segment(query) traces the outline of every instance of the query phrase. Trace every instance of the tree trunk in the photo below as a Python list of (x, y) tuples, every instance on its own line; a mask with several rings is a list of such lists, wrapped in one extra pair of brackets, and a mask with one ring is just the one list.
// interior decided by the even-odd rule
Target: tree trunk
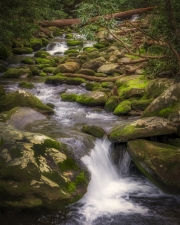
[[(125, 18), (131, 16), (135, 14), (141, 14), (145, 12), (153, 10), (156, 7), (148, 7), (146, 8), (141, 8), (127, 11), (123, 12), (113, 13), (115, 14), (109, 14), (104, 16), (107, 20), (113, 18)], [(63, 26), (68, 26), (77, 24), (81, 23), (81, 19), (76, 18), (74, 19), (65, 19), (50, 21), (42, 21), (40, 24), (43, 26), (47, 26), (45, 27), (52, 26), (60, 27)], [(97, 17), (90, 18), (90, 22), (94, 22), (96, 21), (100, 18), (99, 16)]]

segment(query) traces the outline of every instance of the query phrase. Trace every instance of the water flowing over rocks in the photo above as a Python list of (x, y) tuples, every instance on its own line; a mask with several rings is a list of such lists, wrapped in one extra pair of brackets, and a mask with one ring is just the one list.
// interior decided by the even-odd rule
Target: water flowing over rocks
[(75, 162), (68, 154), (66, 145), (41, 134), (35, 133), (24, 132), (17, 130), (12, 126), (4, 123), (0, 123), (0, 179), (1, 177), (0, 186), (0, 190), (1, 200), (0, 207), (4, 206), (8, 207), (25, 208), (60, 208), (81, 197), (86, 190), (86, 179), (84, 173)]
[(177, 129), (173, 123), (166, 119), (158, 117), (148, 117), (150, 118), (145, 118), (139, 119), (133, 122), (120, 126), (115, 127), (109, 132), (108, 137), (110, 141), (114, 143), (118, 143), (127, 142), (128, 140), (142, 138), (160, 135), (167, 134), (176, 133)]
[(179, 147), (175, 147), (171, 145), (160, 143), (140, 139), (138, 140), (134, 140), (128, 141), (127, 148), (128, 153), (129, 153), (136, 165), (143, 174), (149, 179), (163, 190), (167, 192), (176, 194), (180, 194), (180, 181), (179, 177), (180, 169), (180, 151)]

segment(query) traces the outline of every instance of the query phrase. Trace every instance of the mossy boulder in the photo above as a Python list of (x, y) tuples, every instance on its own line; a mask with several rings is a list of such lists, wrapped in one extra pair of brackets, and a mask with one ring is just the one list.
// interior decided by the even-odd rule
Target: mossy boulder
[(103, 137), (106, 133), (103, 128), (99, 127), (100, 126), (90, 125), (85, 125), (82, 127), (82, 131), (93, 136), (97, 138), (103, 138)]
[(43, 104), (38, 98), (34, 96), (30, 93), (23, 90), (18, 90), (18, 91), (10, 93), (7, 95), (1, 100), (0, 101), (0, 111), (7, 111), (15, 107), (20, 106), (26, 106), (35, 109), (40, 112), (43, 113), (52, 114), (53, 112), (53, 110), (49, 107)]
[(98, 49), (94, 47), (85, 47), (84, 46), (83, 51), (85, 51), (89, 53), (94, 51), (98, 51)]
[(29, 67), (30, 70), (33, 76), (38, 76), (40, 72), (38, 68), (34, 66), (33, 67)]
[(47, 84), (57, 85), (64, 84), (75, 85), (79, 85), (85, 82), (85, 80), (81, 78), (74, 78), (62, 76), (62, 74), (57, 74), (56, 76), (52, 76), (47, 78), (45, 82)]
[(87, 185), (87, 179), (83, 170), (79, 167), (75, 161), (68, 153), (66, 145), (41, 134), (36, 133), (22, 132), (9, 125), (0, 122), (0, 135), (1, 139), (0, 154), (0, 196), (1, 198), (0, 207), (10, 207), (16, 209), (35, 209), (33, 210), (42, 209), (60, 209), (72, 202), (77, 201), (85, 193)]
[(53, 74), (56, 69), (56, 67), (45, 67), (44, 69), (43, 67), (43, 72)]
[(72, 48), (73, 49), (69, 49), (64, 52), (65, 55), (67, 55), (71, 53), (78, 53), (80, 52), (76, 49)]
[(108, 138), (111, 142), (115, 143), (119, 143), (126, 142), (129, 140), (154, 136), (169, 134), (176, 133), (177, 129), (173, 123), (166, 119), (158, 117), (147, 117), (149, 118), (145, 118), (139, 119), (133, 122), (130, 122), (126, 124), (114, 127), (108, 134)]
[(61, 64), (58, 66), (59, 70), (63, 73), (73, 73), (79, 70), (80, 66), (79, 67), (79, 63), (75, 62), (67, 62), (63, 64)]
[(103, 88), (108, 88), (113, 89), (114, 85), (114, 83), (112, 82), (102, 82), (101, 84)]
[(156, 98), (160, 95), (166, 90), (174, 83), (174, 79), (160, 78), (162, 79), (158, 78), (160, 79), (156, 79), (152, 81), (150, 81), (146, 88), (146, 91), (145, 98), (149, 99), (150, 98)]
[(153, 142), (141, 139), (135, 140), (128, 141), (127, 150), (133, 160), (138, 168), (147, 178), (164, 191), (171, 194), (180, 194), (180, 180), (179, 176), (180, 172), (180, 156), (179, 147), (176, 147), (169, 145), (161, 143)]
[(21, 60), (21, 64), (22, 63), (30, 65), (34, 64), (34, 61), (30, 58), (25, 58)]
[(131, 102), (127, 100), (120, 102), (114, 110), (113, 114), (114, 113), (116, 115), (127, 115), (131, 110)]
[(65, 36), (66, 39), (73, 39), (73, 34), (71, 33), (67, 34)]
[(114, 110), (118, 105), (120, 100), (119, 101), (119, 97), (115, 96), (111, 96), (111, 98), (110, 96), (105, 104), (105, 105), (104, 109), (108, 111), (113, 112)]
[(149, 82), (149, 80), (145, 77), (142, 75), (130, 75), (132, 76), (127, 76), (120, 78), (116, 81), (116, 85), (118, 88), (118, 90), (119, 96), (123, 96), (129, 98), (138, 96), (142, 96), (145, 92), (145, 88), (146, 88)]
[(133, 100), (131, 103), (131, 107), (133, 110), (137, 110), (144, 111), (148, 106), (154, 99), (150, 99), (144, 100), (145, 99), (141, 99), (137, 100)]
[(95, 74), (95, 72), (93, 70), (89, 69), (82, 69), (78, 71), (78, 74), (83, 74), (89, 76), (94, 76)]
[(34, 54), (34, 57), (41, 57), (42, 55), (49, 56), (50, 56), (50, 53), (47, 52), (43, 50), (40, 50)]
[(92, 46), (97, 49), (101, 49), (106, 47), (106, 45), (102, 43), (97, 43)]
[(24, 47), (21, 47), (17, 48), (13, 48), (12, 51), (14, 54), (19, 54), (17, 55), (26, 54), (32, 54), (33, 53), (33, 49), (32, 48)]
[(85, 86), (86, 90), (91, 91), (95, 88), (102, 88), (101, 84), (96, 82), (89, 82), (85, 84)]
[(69, 93), (62, 93), (61, 96), (62, 100), (68, 102), (76, 102), (76, 100), (77, 94)]
[(67, 42), (66, 42), (68, 46), (78, 46), (83, 44), (83, 41), (79, 40), (67, 40)]
[(29, 69), (21, 68), (12, 68), (8, 69), (5, 73), (3, 73), (2, 77), (5, 78), (14, 78), (27, 77), (32, 76), (32, 74), (30, 70)]
[(54, 60), (53, 59), (41, 58), (36, 58), (36, 60), (35, 60), (37, 64), (48, 65), (52, 66), (56, 66), (56, 64)]
[(96, 91), (92, 92), (88, 92), (83, 94), (78, 95), (76, 99), (77, 102), (85, 105), (92, 106), (104, 106), (106, 102), (108, 97), (107, 96), (104, 92), (101, 92)]
[(41, 50), (41, 48), (43, 45), (42, 40), (39, 38), (31, 38), (30, 41), (31, 48), (35, 51), (38, 51), (40, 48)]
[(0, 59), (4, 59), (8, 57), (9, 53), (8, 55), (8, 51), (6, 47), (1, 45), (0, 48)]
[(104, 57), (100, 57), (98, 58), (89, 60), (82, 65), (82, 69), (90, 69), (96, 71), (97, 71), (98, 68), (104, 64), (106, 60), (105, 59)]
[(21, 82), (20, 82), (18, 86), (22, 88), (30, 89), (34, 88), (34, 85), (33, 84), (28, 82), (23, 81)]
[(180, 83), (179, 83), (171, 85), (165, 92), (164, 92), (151, 103), (145, 110), (142, 115), (142, 117), (153, 116), (157, 116), (167, 118), (171, 121), (178, 123), (180, 123), (179, 115), (180, 107)]
[(120, 69), (120, 68), (119, 64), (115, 63), (107, 63), (109, 64), (105, 64), (98, 68), (97, 72), (99, 73), (112, 74), (116, 71)]
[(43, 77), (47, 76), (47, 73), (43, 72), (41, 72), (40, 71), (39, 76)]

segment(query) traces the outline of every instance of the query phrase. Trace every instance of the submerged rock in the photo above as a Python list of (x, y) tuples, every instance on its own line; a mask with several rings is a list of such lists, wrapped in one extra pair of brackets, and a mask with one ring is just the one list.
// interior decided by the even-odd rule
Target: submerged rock
[(145, 140), (140, 139), (138, 140), (134, 140), (128, 141), (127, 150), (130, 155), (138, 168), (145, 176), (159, 187), (164, 191), (173, 194), (180, 194), (180, 180), (179, 176), (180, 172), (180, 152), (179, 147), (175, 147), (167, 144), (153, 142)]
[(28, 208), (36, 209), (39, 208), (60, 208), (80, 198), (86, 190), (87, 183), (85, 175), (73, 159), (68, 155), (66, 147), (63, 143), (58, 142), (44, 135), (35, 133), (23, 132), (16, 130), (14, 127), (0, 122), (0, 199), (1, 197), (0, 207)]
[(111, 142), (116, 143), (127, 142), (128, 140), (148, 137), (161, 135), (175, 133), (177, 132), (177, 129), (173, 123), (166, 119), (158, 117), (147, 117), (149, 118), (145, 118), (139, 119), (133, 122), (128, 123), (124, 125), (117, 126), (112, 129), (108, 135), (108, 138)]

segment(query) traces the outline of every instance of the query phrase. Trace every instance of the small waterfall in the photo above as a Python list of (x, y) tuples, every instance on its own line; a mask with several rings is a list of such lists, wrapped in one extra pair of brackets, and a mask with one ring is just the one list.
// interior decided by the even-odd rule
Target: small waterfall
[(122, 161), (121, 171), (120, 176), (116, 168), (113, 164), (111, 160), (109, 151), (110, 147), (110, 142), (107, 140), (96, 140), (95, 146), (92, 150), (90, 154), (83, 157), (82, 160), (87, 167), (91, 175), (91, 179), (88, 188), (87, 192), (81, 200), (77, 204), (80, 204), (80, 206), (78, 205), (78, 224), (83, 224), (87, 225), (94, 224), (94, 221), (103, 216), (108, 217), (117, 214), (131, 214), (138, 213), (145, 214), (148, 212), (147, 208), (139, 205), (133, 202), (130, 198), (131, 194), (138, 196), (138, 195), (145, 196), (157, 192), (157, 190), (154, 190), (152, 185), (146, 181), (131, 178), (127, 176), (122, 176), (121, 174), (127, 174), (127, 167), (126, 163), (129, 164), (130, 162), (130, 157), (126, 152)]

